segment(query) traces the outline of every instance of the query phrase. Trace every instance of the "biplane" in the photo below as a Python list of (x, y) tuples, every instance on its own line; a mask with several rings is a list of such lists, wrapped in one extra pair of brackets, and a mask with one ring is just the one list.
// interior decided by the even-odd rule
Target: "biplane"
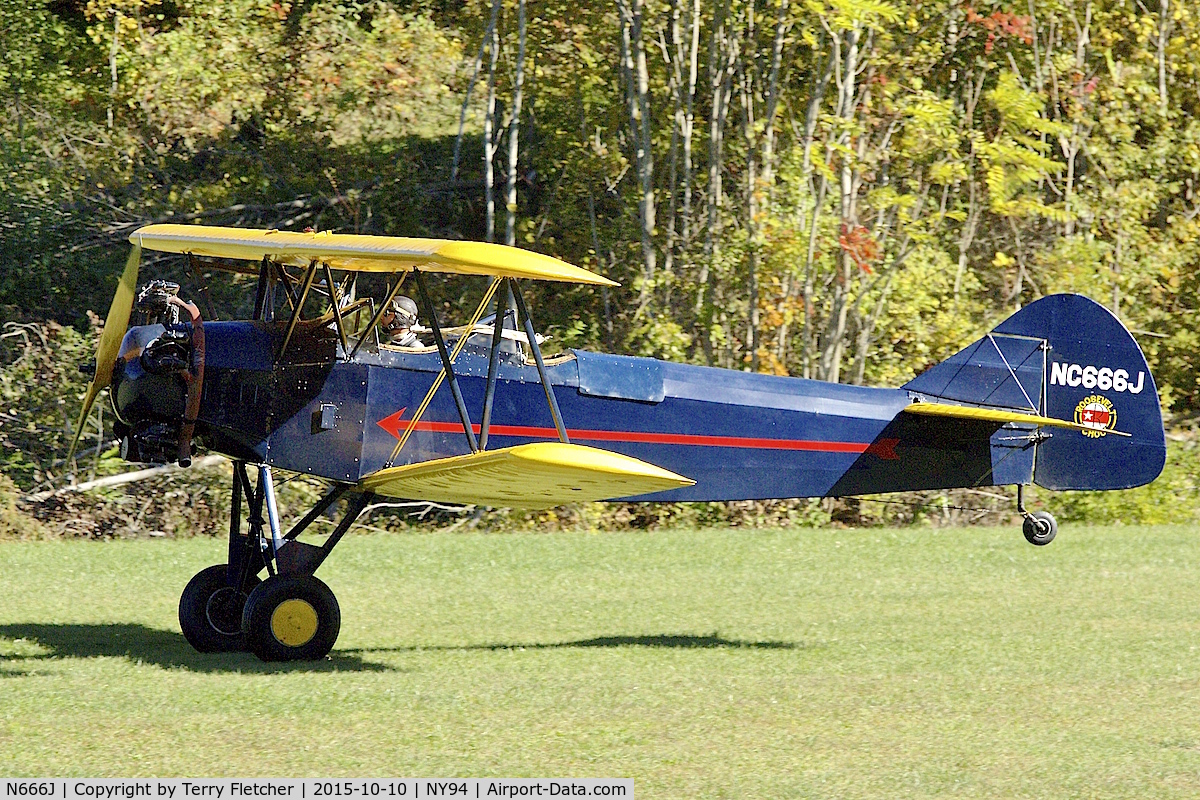
[[(1026, 539), (1043, 546), (1058, 530), (1051, 514), (1025, 510), (1022, 489), (1032, 483), (1053, 490), (1108, 490), (1152, 482), (1165, 464), (1165, 438), (1156, 387), (1139, 345), (1114, 315), (1084, 296), (1054, 294), (1027, 305), (980, 339), (898, 389), (868, 388), (575, 350), (545, 357), (521, 287), (528, 280), (615, 286), (602, 276), (537, 253), (486, 243), (167, 224), (145, 226), (130, 236), (133, 247), (103, 328), (75, 438), (101, 391), (108, 387), (123, 456), (130, 461), (189, 464), (197, 443), (233, 462), (227, 559), (196, 574), (182, 592), (178, 615), (184, 637), (200, 652), (248, 650), (265, 660), (318, 659), (330, 652), (340, 629), (340, 611), (332, 591), (314, 574), (375, 496), (499, 507), (538, 508), (596, 500), (695, 501), (845, 496), (927, 489), (1015, 485)], [(178, 286), (155, 280), (137, 289), (142, 250), (185, 255), (194, 264), (258, 277), (251, 320), (203, 320), (197, 306), (178, 297)], [(438, 273), (486, 278), (486, 290), (465, 325), (443, 328), (427, 275)], [(276, 470), (322, 477), (329, 492), (285, 532), (276, 503)], [(416, 298), (432, 343), (400, 348), (381, 335), (382, 316), (405, 286)], [(299, 541), (311, 524), (342, 499), (346, 510), (321, 545)], [(359, 279), (378, 285), (359, 296)]]

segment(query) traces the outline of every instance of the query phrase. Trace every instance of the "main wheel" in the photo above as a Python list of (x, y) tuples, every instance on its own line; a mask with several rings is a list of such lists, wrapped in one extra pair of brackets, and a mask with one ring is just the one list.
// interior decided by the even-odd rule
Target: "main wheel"
[[(214, 565), (200, 571), (188, 583), (181, 594), (178, 613), (182, 633), (188, 642), (199, 652), (235, 652), (243, 649), (241, 622), (247, 595), (240, 590), (227, 584), (227, 565)], [(258, 584), (258, 577), (253, 577), (253, 583)]]
[(1055, 539), (1057, 531), (1057, 522), (1052, 514), (1042, 511), (1038, 511), (1025, 518), (1023, 522), (1023, 533), (1028, 542), (1037, 546), (1045, 546)]
[(319, 660), (330, 652), (340, 630), (340, 610), (335, 597), (326, 584), (314, 576), (271, 576), (252, 591), (243, 612), (242, 625), (247, 648), (264, 661)]

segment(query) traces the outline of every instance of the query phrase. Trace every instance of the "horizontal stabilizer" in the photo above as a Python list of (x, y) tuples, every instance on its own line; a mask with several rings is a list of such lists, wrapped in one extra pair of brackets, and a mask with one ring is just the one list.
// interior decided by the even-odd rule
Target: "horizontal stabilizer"
[(361, 488), (392, 497), (503, 507), (538, 509), (574, 502), (586, 502), (646, 494), (693, 485), (694, 481), (640, 460), (601, 449), (557, 442), (540, 442), (384, 469), (365, 478), (360, 483)]
[[(1082, 431), (1096, 431), (1097, 427), (1060, 419), (1042, 416), (1035, 414), (984, 408), (925, 402), (916, 402), (904, 408), (904, 412), (922, 415), (989, 421), (1003, 424), (1017, 423), (1056, 427)], [(1132, 434), (1107, 428), (1098, 428), (1106, 434), (1128, 437)]]

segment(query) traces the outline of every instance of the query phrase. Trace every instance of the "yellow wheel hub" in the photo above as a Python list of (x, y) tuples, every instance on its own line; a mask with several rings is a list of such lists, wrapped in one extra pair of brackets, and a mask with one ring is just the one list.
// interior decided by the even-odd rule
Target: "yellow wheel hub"
[(319, 622), (317, 612), (310, 603), (302, 599), (293, 598), (284, 601), (276, 607), (271, 616), (271, 629), (274, 636), (279, 642), (290, 647), (300, 647), (306, 644), (316, 635)]

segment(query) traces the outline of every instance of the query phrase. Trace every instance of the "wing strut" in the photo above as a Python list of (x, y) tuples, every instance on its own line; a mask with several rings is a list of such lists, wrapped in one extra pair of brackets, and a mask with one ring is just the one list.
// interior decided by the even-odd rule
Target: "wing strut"
[(334, 317), (335, 325), (342, 347), (343, 354), (347, 353), (350, 348), (341, 313), (339, 291), (335, 286), (331, 270), (328, 263), (323, 263), (323, 271), (329, 292), (331, 309)]
[[(503, 337), (504, 318), (509, 307), (515, 308), (519, 313), (538, 371), (539, 376), (560, 441), (565, 444), (570, 443), (559, 407), (548, 376), (533, 324), (516, 279), (497, 277), (491, 282), (480, 305), (465, 328), (452, 353), (448, 349), (421, 271), (415, 268), (411, 270), (418, 288), (418, 294), (444, 366), (410, 420), (386, 463), (386, 468), (390, 469), (444, 379), (449, 378), (451, 392), (472, 454), (482, 451), (486, 446), (494, 402), (494, 396), (499, 360), (499, 346)], [(501, 285), (506, 289), (497, 298), (496, 319), (493, 325), (493, 339), (491, 347), (482, 421), (477, 439), (453, 369), (453, 364), (486, 306)]]
[[(379, 321), (390, 306), (392, 301), (395, 297), (404, 283), (408, 273), (402, 272), (388, 292), (378, 309), (374, 313), (366, 329), (374, 334), (377, 350), (379, 345), (379, 338), (378, 327)], [(346, 360), (352, 360), (367, 337), (364, 332), (360, 337)]]
[(534, 356), (540, 378), (560, 440), (565, 444), (570, 444), (551, 383), (548, 379), (543, 358), (536, 337), (536, 333), (519, 288), (515, 279), (509, 279), (510, 293), (515, 296), (516, 303), (529, 343), (530, 348)]
[[(434, 380), (417, 410), (409, 421), (404, 432), (394, 448), (385, 465), (390, 468), (408, 440), (412, 432), (445, 378), (450, 377), (452, 391), (472, 452), (478, 452), (478, 447), (466, 408), (459, 391), (452, 364), (466, 344), (469, 336), (463, 335), (458, 341), (453, 352), (448, 354), (444, 339), (436, 318), (436, 311), (425, 288), (423, 278), (418, 270), (413, 268), (412, 272), (417, 282), (418, 292), (431, 323), (431, 330), (434, 335), (443, 363), (443, 367)], [(495, 278), (491, 282), (466, 329), (472, 329), (486, 307), (500, 282), (500, 278)]]
[(438, 322), (435, 308), (429, 296), (423, 275), (419, 270), (413, 268), (413, 272), (419, 295), (429, 322), (443, 365), (443, 374), (448, 378), (451, 391), (472, 453), (478, 452), (478, 443), (471, 425), (468, 411), (465, 405), (456, 376), (453, 370), (453, 364)]
[[(499, 349), (503, 340), (503, 328), (508, 309), (508, 292), (496, 292), (496, 307), (493, 325), (493, 334), (490, 352), (484, 402), (479, 440), (480, 450), (486, 450), (493, 407), (499, 360)], [(464, 339), (470, 333), (464, 332)]]
[(305, 274), (303, 284), (295, 306), (292, 310), (283, 340), (276, 358), (277, 362), (281, 361), (287, 349), (300, 317), (301, 312), (315, 278), (319, 262), (314, 259), (310, 264)]
[(273, 311), (272, 304), (271, 277), (272, 263), (269, 255), (264, 255), (261, 262), (258, 277), (254, 309), (252, 319), (266, 321), (270, 319)]

